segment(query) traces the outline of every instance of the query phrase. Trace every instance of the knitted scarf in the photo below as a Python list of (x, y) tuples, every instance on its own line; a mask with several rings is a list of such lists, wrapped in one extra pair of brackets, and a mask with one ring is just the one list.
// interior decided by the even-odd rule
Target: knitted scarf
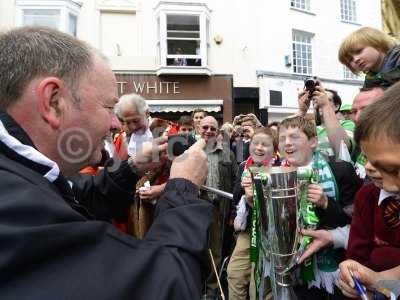
[[(314, 286), (319, 288), (323, 287), (331, 294), (333, 293), (334, 285), (338, 278), (338, 265), (334, 257), (335, 255), (334, 249), (328, 248), (319, 251), (314, 257), (314, 280), (308, 281), (308, 286), (310, 287)], [(314, 170), (318, 171), (318, 183), (322, 188), (327, 197), (333, 198), (335, 201), (339, 201), (339, 193), (337, 184), (333, 173), (328, 163), (318, 151), (315, 151), (312, 158), (311, 165)], [(285, 160), (282, 164), (286, 166), (290, 164)]]

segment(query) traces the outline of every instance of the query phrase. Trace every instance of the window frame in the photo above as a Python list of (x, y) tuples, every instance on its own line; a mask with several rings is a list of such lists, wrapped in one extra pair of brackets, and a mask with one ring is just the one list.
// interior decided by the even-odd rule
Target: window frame
[(351, 72), (351, 71), (347, 66), (343, 65), (342, 64), (343, 68), (343, 79), (346, 80), (363, 80), (362, 76), (358, 75), (355, 74)]
[[(303, 11), (310, 12), (311, 10), (311, 0), (290, 0), (290, 7), (293, 9), (301, 10)], [(304, 3), (304, 8), (300, 5)], [(295, 5), (298, 4), (297, 6)]]
[[(204, 5), (201, 4), (194, 6), (195, 5), (175, 4), (171, 6), (161, 4), (156, 13), (156, 25), (157, 27), (156, 32), (158, 33), (156, 38), (157, 56), (157, 62), (160, 68), (168, 68), (172, 67), (182, 69), (193, 69), (208, 68), (208, 49), (210, 44), (209, 39), (210, 33), (207, 32), (210, 22), (210, 17), (208, 8)], [(168, 37), (167, 20), (169, 15), (198, 16), (199, 24), (199, 38), (184, 38)], [(168, 54), (168, 40), (199, 40), (200, 42), (199, 49), (201, 54)], [(200, 65), (172, 65), (167, 63), (172, 59), (196, 60), (200, 59)]]
[[(340, 17), (342, 22), (353, 23), (357, 23), (357, 6), (358, 8), (357, 0), (340, 0)], [(345, 10), (345, 4), (347, 4), (347, 8)], [(349, 17), (352, 16), (352, 18)]]
[[(292, 39), (291, 43), (292, 47), (292, 71), (294, 74), (311, 76), (313, 73), (313, 42), (314, 34), (312, 33), (307, 32), (293, 29), (292, 32)], [(306, 47), (309, 45), (311, 51), (311, 57), (310, 59), (306, 58), (306, 60), (311, 62), (311, 64), (306, 66), (305, 67), (302, 63), (301, 65), (295, 64), (295, 62), (304, 60), (300, 56), (298, 60), (297, 58), (299, 57), (295, 54), (295, 48), (296, 44), (300, 44), (300, 46), (305, 45)], [(310, 38), (310, 43), (298, 43), (300, 42), (295, 41), (295, 36), (296, 34), (306, 36)], [(298, 71), (300, 67), (303, 71), (303, 68), (307, 68), (307, 72), (306, 73)], [(297, 68), (297, 71), (294, 70)]]
[(79, 14), (81, 5), (71, 0), (16, 0), (16, 26), (24, 26), (24, 21), (25, 16), (24, 11), (27, 10), (41, 11), (46, 10), (55, 10), (59, 11), (58, 27), (54, 28), (74, 36), (73, 32), (70, 32), (71, 26), (70, 28), (71, 16), (75, 17), (76, 22), (75, 27), (76, 34), (78, 30), (79, 18)]

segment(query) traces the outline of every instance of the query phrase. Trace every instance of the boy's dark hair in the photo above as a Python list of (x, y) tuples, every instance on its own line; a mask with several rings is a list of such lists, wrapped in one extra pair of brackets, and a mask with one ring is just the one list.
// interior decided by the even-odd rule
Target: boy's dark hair
[(316, 128), (314, 123), (311, 121), (301, 116), (293, 116), (295, 117), (290, 117), (285, 119), (280, 123), (278, 131), (283, 127), (288, 129), (288, 128), (292, 127), (293, 128), (298, 128), (303, 132), (305, 133), (308, 138), (309, 139), (310, 139), (317, 136)]
[(193, 118), (196, 113), (202, 112), (204, 115), (205, 116), (207, 116), (207, 112), (203, 109), (201, 108), (197, 108), (193, 110), (191, 117)]
[(366, 141), (372, 138), (376, 138), (382, 135), (394, 142), (400, 143), (400, 126), (398, 126), (400, 118), (400, 82), (394, 85), (387, 90), (380, 99), (380, 100), (368, 106), (362, 111), (360, 119), (355, 131), (354, 137), (357, 144), (360, 144), (361, 141)]
[(154, 137), (160, 137), (165, 131), (168, 127), (169, 125), (169, 121), (164, 119), (157, 118), (153, 118), (153, 119), (149, 127), (149, 129), (152, 133)]
[(275, 121), (271, 122), (266, 126), (270, 128), (274, 126), (279, 127), (279, 122)]
[(180, 117), (178, 121), (178, 125), (181, 126), (194, 126), (193, 121), (191, 117), (186, 115), (184, 115)]

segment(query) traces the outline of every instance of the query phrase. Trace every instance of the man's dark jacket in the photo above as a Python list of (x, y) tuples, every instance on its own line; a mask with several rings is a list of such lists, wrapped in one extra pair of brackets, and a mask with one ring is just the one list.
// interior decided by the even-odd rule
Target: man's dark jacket
[[(0, 293), (0, 299), (116, 299), (199, 299), (201, 287), (201, 267), (205, 260), (205, 252), (207, 241), (207, 231), (211, 218), (211, 206), (197, 198), (197, 187), (185, 179), (175, 179), (168, 182), (164, 195), (159, 201), (155, 221), (144, 240), (137, 240), (114, 229), (109, 223), (97, 220), (107, 220), (111, 217), (124, 217), (120, 214), (127, 206), (127, 200), (132, 198), (127, 188), (133, 186), (137, 178), (124, 163), (116, 174), (106, 171), (95, 177), (77, 177), (71, 179), (73, 190), (61, 174), (54, 182), (44, 177), (50, 168), (13, 151), (9, 139), (4, 139), (4, 132), (16, 138), (15, 142), (34, 148), (32, 142), (23, 130), (6, 113), (0, 113)], [(117, 196), (110, 200), (110, 194)]]

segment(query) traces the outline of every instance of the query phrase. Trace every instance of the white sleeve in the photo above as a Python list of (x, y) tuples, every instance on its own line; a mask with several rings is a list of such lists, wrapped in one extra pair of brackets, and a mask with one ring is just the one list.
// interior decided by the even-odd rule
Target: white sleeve
[(347, 225), (343, 227), (338, 227), (334, 229), (330, 230), (327, 230), (331, 233), (333, 245), (335, 249), (338, 248), (342, 248), (347, 249), (348, 241), (349, 237), (350, 225)]

